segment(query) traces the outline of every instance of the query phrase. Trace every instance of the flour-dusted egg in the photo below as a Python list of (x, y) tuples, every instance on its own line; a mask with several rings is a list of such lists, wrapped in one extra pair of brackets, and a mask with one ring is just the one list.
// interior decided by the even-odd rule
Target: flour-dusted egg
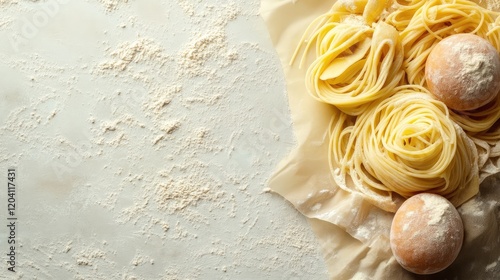
[(497, 50), (493, 47), (489, 41), (473, 34), (467, 34), (458, 34), (447, 37), (438, 43), (431, 51), (427, 59), (425, 67), (425, 76), (428, 88), (437, 98), (446, 104), (449, 108), (460, 111), (476, 109), (486, 104), (495, 98), (500, 90), (500, 57)]
[(390, 243), (392, 251), (397, 261), (407, 270), (417, 274), (432, 274), (441, 271), (453, 263), (460, 251), (463, 243), (464, 231), (462, 220), (456, 208), (445, 198), (435, 194), (423, 193), (411, 197), (405, 201), (395, 214), (390, 231)]

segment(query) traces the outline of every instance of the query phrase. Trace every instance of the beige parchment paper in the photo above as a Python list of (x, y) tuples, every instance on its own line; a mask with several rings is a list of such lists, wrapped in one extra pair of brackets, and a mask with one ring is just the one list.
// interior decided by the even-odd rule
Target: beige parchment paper
[(261, 13), (281, 62), (286, 79), (290, 110), (297, 142), (296, 148), (281, 162), (270, 180), (270, 189), (287, 199), (299, 211), (307, 217), (313, 230), (318, 238), (331, 279), (500, 279), (500, 239), (499, 232), (500, 210), (500, 188), (497, 175), (488, 176), (499, 172), (500, 168), (496, 147), (492, 149), (490, 158), (484, 165), (481, 176), (483, 181), (478, 195), (458, 208), (463, 220), (466, 231), (464, 245), (458, 258), (450, 267), (440, 273), (428, 276), (421, 276), (410, 273), (399, 266), (392, 254), (389, 243), (389, 232), (393, 214), (384, 211), (372, 205), (356, 194), (348, 193), (337, 187), (330, 174), (328, 162), (328, 128), (331, 117), (331, 106), (316, 101), (307, 94), (304, 82), (306, 67), (299, 69), (298, 64), (289, 65), (291, 57), (304, 31), (312, 20), (329, 9), (335, 1), (331, 0), (261, 0)]

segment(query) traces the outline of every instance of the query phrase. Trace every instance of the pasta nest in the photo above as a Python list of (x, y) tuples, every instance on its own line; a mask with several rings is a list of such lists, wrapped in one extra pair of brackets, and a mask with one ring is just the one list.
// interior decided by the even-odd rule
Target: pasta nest
[(394, 212), (398, 206), (393, 200), (393, 193), (405, 199), (422, 192), (428, 192), (441, 195), (458, 205), (464, 202), (473, 194), (477, 193), (479, 184), (477, 151), (473, 142), (458, 125), (449, 118), (449, 111), (445, 104), (433, 98), (424, 88), (417, 86), (401, 86), (394, 89), (392, 96), (373, 104), (353, 122), (347, 117), (340, 117), (331, 123), (330, 136), (330, 153), (333, 173), (336, 183), (345, 190), (361, 193), (377, 206), (387, 211)]
[(465, 0), (415, 0), (411, 1), (365, 0), (337, 1), (328, 12), (316, 18), (305, 31), (292, 58), (292, 63), (303, 49), (300, 67), (305, 64), (306, 59), (313, 58), (305, 73), (305, 85), (308, 93), (320, 102), (332, 105), (332, 119), (329, 131), (329, 157), (331, 174), (338, 186), (349, 192), (359, 194), (382, 209), (393, 213), (403, 200), (420, 192), (430, 192), (442, 195), (458, 206), (478, 193), (480, 182), (492, 172), (487, 170), (489, 159), (500, 156), (500, 96), (482, 107), (472, 111), (453, 111), (437, 100), (426, 90), (425, 64), (431, 50), (443, 38), (459, 33), (472, 33), (488, 40), (500, 52), (500, 14), (490, 11), (473, 2)]

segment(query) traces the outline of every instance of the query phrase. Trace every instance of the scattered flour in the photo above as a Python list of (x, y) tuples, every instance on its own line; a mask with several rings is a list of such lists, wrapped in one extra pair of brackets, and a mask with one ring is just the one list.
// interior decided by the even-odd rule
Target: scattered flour
[(74, 255), (77, 264), (81, 266), (92, 266), (94, 265), (96, 261), (105, 259), (106, 255), (107, 254), (103, 251), (99, 249), (86, 249), (81, 251)]
[(355, 13), (360, 11), (359, 3), (355, 3), (357, 2), (354, 0), (339, 0), (339, 4), (347, 10), (352, 13)]
[(461, 96), (466, 100), (475, 100), (477, 92), (482, 92), (490, 88), (496, 73), (500, 67), (500, 65), (495, 65), (493, 60), (487, 55), (481, 52), (477, 52), (472, 46), (464, 44), (456, 44), (452, 46), (453, 53), (459, 54), (458, 60), (464, 69), (458, 73), (456, 79), (459, 81), (465, 81), (464, 84), (466, 84), (465, 91)]
[(131, 262), (132, 265), (135, 266), (139, 266), (147, 264), (153, 265), (155, 260), (147, 256), (141, 255), (143, 254), (137, 253), (139, 254), (136, 254)]
[(498, 262), (496, 261), (494, 262), (493, 262), (489, 264), (485, 267), (485, 271), (490, 271), (494, 270), (497, 266)]
[[(69, 189), (63, 194), (54, 187), (58, 203), (31, 206), (33, 215), (46, 215), (61, 223), (78, 216), (78, 229), (70, 228), (74, 235), (64, 236), (38, 232), (39, 236), (61, 238), (59, 242), (46, 242), (41, 237), (34, 240), (46, 245), (21, 262), (27, 273), (34, 270), (41, 279), (58, 279), (51, 270), (54, 265), (74, 275), (74, 279), (143, 279), (147, 273), (153, 278), (172, 279), (202, 279), (208, 268), (196, 265), (188, 271), (180, 270), (175, 262), (164, 264), (181, 256), (197, 263), (207, 257), (219, 275), (242, 275), (246, 271), (255, 273), (255, 267), (246, 267), (249, 260), (260, 264), (261, 275), (274, 275), (276, 267), (287, 268), (291, 276), (314, 274), (317, 267), (317, 247), (305, 221), (299, 225), (263, 219), (270, 202), (258, 195), (265, 184), (262, 180), (277, 160), (269, 155), (268, 142), (254, 143), (245, 141), (249, 134), (255, 138), (261, 131), (261, 124), (253, 122), (261, 112), (249, 105), (255, 101), (244, 99), (261, 97), (278, 78), (258, 79), (260, 73), (276, 73), (279, 67), (269, 68), (267, 58), (275, 55), (253, 42), (236, 43), (230, 40), (230, 23), (237, 20), (257, 19), (258, 2), (252, 4), (229, 1), (175, 1), (185, 14), (181, 26), (173, 26), (178, 30), (179, 46), (173, 50), (165, 30), (171, 31), (166, 23), (157, 27), (128, 14), (136, 1), (118, 0), (100, 0), (95, 4), (104, 6), (110, 23), (104, 40), (97, 42), (102, 52), (89, 60), (77, 57), (76, 64), (58, 64), (37, 53), (18, 54), (12, 59), (4, 59), (28, 77), (22, 80), (23, 87), (31, 90), (23, 105), (13, 109), (0, 129), (28, 148), (18, 153), (4, 152), (4, 161), (21, 162), (28, 153), (30, 162), (38, 157), (57, 160), (72, 156), (71, 161), (63, 162), (64, 178), (80, 173), (87, 173), (79, 183), (57, 182)], [(260, 87), (259, 95), (247, 96), (242, 93), (258, 83)], [(227, 240), (217, 241), (221, 232), (213, 232), (212, 225), (229, 232)], [(45, 168), (54, 173), (49, 162), (32, 163), (34, 169)], [(272, 236), (262, 236), (262, 230), (277, 232), (284, 227), (285, 231)], [(82, 116), (70, 109), (81, 107), (89, 114)], [(78, 149), (76, 134), (84, 140), (84, 149)], [(262, 255), (248, 254), (255, 248), (267, 252)], [(0, 5), (14, 4), (19, 1), (0, 0)], [(240, 127), (242, 120), (252, 123), (250, 127)], [(240, 142), (244, 142), (247, 154), (241, 152)], [(128, 250), (135, 247), (149, 254), (140, 253)], [(243, 164), (235, 161), (235, 156), (241, 156)], [(132, 17), (134, 24), (124, 26)], [(108, 234), (106, 243), (99, 238)], [(302, 261), (312, 255), (309, 264)], [(198, 251), (183, 250), (192, 246)], [(109, 270), (118, 271), (112, 275), (106, 274)], [(161, 272), (145, 272), (145, 268)], [(116, 227), (117, 232), (104, 230)], [(75, 152), (67, 156), (66, 150)], [(118, 33), (123, 32), (125, 40)]]
[(493, 11), (500, 11), (500, 1), (498, 0), (475, 0), (473, 1), (477, 3), (481, 6)]
[(133, 42), (125, 42), (118, 46), (115, 50), (110, 53), (113, 60), (103, 62), (98, 65), (98, 70), (102, 72), (111, 70), (120, 71), (124, 71), (132, 63), (149, 62), (153, 61), (160, 64), (164, 64), (168, 57), (164, 54), (161, 46), (160, 46), (150, 39), (143, 38)]
[(446, 217), (447, 210), (448, 212), (451, 206), (447, 203), (438, 197), (434, 196), (422, 196), (421, 198), (424, 203), (423, 212), (429, 214), (428, 219), (428, 225), (435, 225), (446, 222), (442, 219)]
[(109, 12), (117, 9), (118, 7), (119, 6), (128, 3), (128, 0), (98, 0), (106, 9)]
[(484, 215), (484, 204), (481, 200), (477, 199), (471, 199), (471, 200), (465, 203), (458, 209), (461, 214), (464, 215), (472, 216), (481, 217)]
[(192, 77), (203, 74), (203, 71), (200, 71), (207, 61), (214, 56), (222, 49), (226, 48), (226, 38), (223, 32), (220, 31), (207, 34), (199, 34), (195, 35), (195, 40), (189, 43), (187, 47), (180, 51), (179, 62), (181, 74), (187, 74)]
[(0, 5), (15, 4), (19, 3), (18, 2), (18, 0), (0, 0)]
[(223, 191), (214, 191), (214, 187), (206, 182), (196, 180), (190, 176), (186, 178), (173, 178), (162, 172), (161, 176), (166, 176), (165, 180), (156, 187), (155, 198), (158, 204), (160, 210), (167, 210), (171, 213), (181, 211), (190, 206), (195, 206), (202, 201), (208, 201), (215, 202), (219, 200), (223, 197), (224, 193)]

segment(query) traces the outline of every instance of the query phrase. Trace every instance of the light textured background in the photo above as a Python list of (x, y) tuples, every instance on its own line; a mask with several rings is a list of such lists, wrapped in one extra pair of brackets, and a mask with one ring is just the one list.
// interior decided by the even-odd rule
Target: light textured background
[[(8, 248), (6, 226), (0, 230), (1, 279), (325, 279), (327, 275), (316, 241), (304, 218), (280, 197), (263, 191), (273, 169), (295, 144), (289, 118), (283, 74), (262, 20), (258, 15), (259, 1), (185, 0), (48, 0), (44, 1), (0, 0), (0, 174), (6, 174), (8, 166), (16, 166), (18, 171), (17, 207), (18, 225), (17, 274), (8, 273), (5, 261)], [(0, 188), (0, 219), (6, 224), (7, 205), (6, 189)]]

